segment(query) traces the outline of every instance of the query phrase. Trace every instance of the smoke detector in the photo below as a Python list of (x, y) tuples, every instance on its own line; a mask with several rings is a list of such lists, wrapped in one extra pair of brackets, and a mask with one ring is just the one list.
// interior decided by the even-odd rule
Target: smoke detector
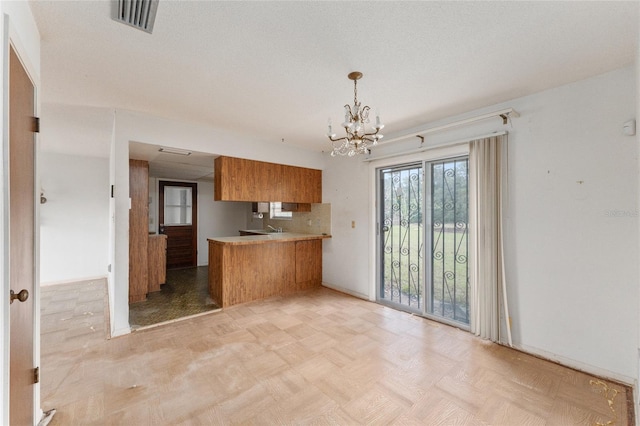
[(114, 20), (141, 30), (148, 33), (152, 33), (159, 0), (112, 0), (112, 18)]

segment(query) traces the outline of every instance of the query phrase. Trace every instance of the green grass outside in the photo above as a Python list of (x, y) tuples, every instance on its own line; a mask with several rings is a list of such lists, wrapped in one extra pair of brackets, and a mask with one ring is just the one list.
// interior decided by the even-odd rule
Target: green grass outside
[[(418, 293), (422, 295), (423, 289), (422, 274), (424, 266), (424, 239), (422, 233), (422, 226), (418, 224), (411, 224), (407, 227), (393, 226), (384, 234), (385, 240), (385, 247), (392, 247), (392, 251), (383, 253), (384, 263), (384, 282), (386, 286), (392, 285), (400, 288), (405, 295)], [(463, 256), (465, 261), (467, 254), (467, 234), (459, 228), (455, 234), (453, 225), (445, 225), (446, 232), (438, 234), (439, 230), (435, 230), (434, 237), (434, 252), (442, 252), (442, 258), (433, 260), (433, 295), (435, 301), (453, 302), (465, 306), (467, 302), (468, 289), (467, 284), (468, 271), (466, 262), (455, 262), (455, 250), (459, 248), (458, 257)], [(430, 250), (426, 249), (426, 255), (431, 258)], [(396, 261), (396, 267), (392, 266)]]

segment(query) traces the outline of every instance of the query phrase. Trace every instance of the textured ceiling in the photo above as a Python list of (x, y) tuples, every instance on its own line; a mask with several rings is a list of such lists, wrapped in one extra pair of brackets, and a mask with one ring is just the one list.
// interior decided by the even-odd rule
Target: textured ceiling
[(42, 37), (42, 101), (46, 103), (129, 109), (194, 122), (202, 122), (276, 142), (281, 141), (319, 151), (328, 148), (325, 132), (328, 117), (341, 123), (343, 104), (353, 102), (353, 84), (345, 76), (355, 69), (365, 73), (358, 86), (360, 100), (382, 115), (387, 136), (438, 119), (518, 97), (615, 69), (633, 62), (638, 38), (638, 2), (314, 2), (176, 1), (160, 0), (154, 31), (151, 35), (110, 20), (109, 1), (29, 1)]
[(131, 159), (144, 160), (149, 162), (149, 177), (165, 178), (169, 177), (173, 179), (192, 181), (200, 180), (213, 181), (213, 168), (215, 155), (191, 151), (189, 155), (183, 155), (161, 152), (158, 146), (136, 142), (129, 142), (129, 156)]

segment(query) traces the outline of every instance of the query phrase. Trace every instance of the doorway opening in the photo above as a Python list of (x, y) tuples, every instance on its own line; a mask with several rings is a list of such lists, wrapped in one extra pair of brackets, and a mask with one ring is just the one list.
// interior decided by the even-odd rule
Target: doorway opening
[[(130, 326), (134, 329), (160, 324), (191, 316), (214, 311), (220, 309), (210, 298), (208, 288), (208, 266), (197, 266), (197, 226), (198, 184), (194, 182), (187, 182), (164, 180), (158, 180), (157, 203), (158, 228), (152, 229), (150, 224), (150, 233), (157, 233), (166, 237), (166, 250), (165, 254), (166, 276), (164, 281), (157, 290), (147, 293), (146, 301), (130, 304), (129, 317)], [(155, 186), (149, 191), (155, 193)]]

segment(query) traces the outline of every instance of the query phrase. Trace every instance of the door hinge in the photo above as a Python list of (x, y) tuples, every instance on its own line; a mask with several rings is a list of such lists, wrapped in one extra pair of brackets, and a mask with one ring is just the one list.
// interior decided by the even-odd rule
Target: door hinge
[(36, 133), (40, 133), (40, 121), (39, 117), (33, 117), (33, 132)]
[(40, 376), (39, 367), (35, 367), (34, 370), (34, 384), (36, 384), (40, 382)]

